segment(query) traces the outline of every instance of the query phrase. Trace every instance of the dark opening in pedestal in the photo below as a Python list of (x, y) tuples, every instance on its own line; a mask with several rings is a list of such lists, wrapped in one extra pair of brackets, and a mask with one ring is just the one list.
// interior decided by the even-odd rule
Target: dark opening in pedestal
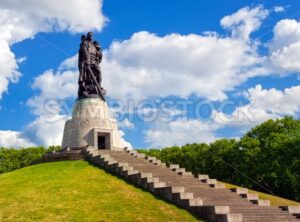
[(107, 140), (106, 142), (106, 137), (102, 135), (99, 135), (98, 138), (98, 149), (106, 149), (106, 144)]
[(93, 139), (94, 143), (93, 146), (99, 149), (104, 149), (111, 150), (112, 148), (111, 146), (112, 136), (110, 132), (97, 131), (99, 130), (95, 129), (94, 130), (93, 135), (94, 135)]

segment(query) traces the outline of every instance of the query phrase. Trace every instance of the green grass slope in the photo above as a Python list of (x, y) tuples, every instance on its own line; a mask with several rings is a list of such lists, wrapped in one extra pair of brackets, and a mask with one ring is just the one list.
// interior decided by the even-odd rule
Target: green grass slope
[(186, 211), (156, 198), (149, 193), (143, 191), (91, 165), (84, 161), (69, 161), (41, 164), (32, 166), (8, 173), (0, 175), (0, 221), (88, 221), (109, 222), (114, 221), (119, 222), (144, 221), (142, 222), (169, 221), (180, 222), (199, 221)]

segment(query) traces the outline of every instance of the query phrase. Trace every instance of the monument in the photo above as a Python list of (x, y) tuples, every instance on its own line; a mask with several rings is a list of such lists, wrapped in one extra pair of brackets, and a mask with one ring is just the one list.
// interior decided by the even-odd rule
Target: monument
[(89, 32), (86, 36), (84, 34), (81, 38), (81, 42), (78, 54), (78, 67), (79, 71), (78, 88), (78, 97), (73, 107), (72, 115), (72, 119), (66, 121), (62, 140), (61, 149), (70, 148), (81, 148), (89, 145), (99, 149), (118, 150), (123, 149), (124, 145), (118, 130), (117, 121), (111, 118), (108, 106), (105, 99), (106, 90), (101, 86), (102, 80), (102, 76), (100, 66), (102, 59), (102, 51), (98, 42), (93, 40), (93, 33)]

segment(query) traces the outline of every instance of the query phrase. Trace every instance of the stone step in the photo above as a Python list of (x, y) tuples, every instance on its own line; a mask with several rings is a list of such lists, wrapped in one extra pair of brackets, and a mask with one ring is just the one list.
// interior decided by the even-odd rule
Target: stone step
[(178, 169), (181, 167), (179, 165), (175, 164), (171, 164), (168, 166), (171, 170)]
[(266, 209), (262, 210), (258, 209), (233, 209), (230, 207), (231, 212), (235, 212), (240, 211), (245, 213), (246, 214), (252, 214), (254, 213), (259, 215), (260, 214), (265, 214), (263, 213), (268, 214), (279, 215), (290, 216), (290, 214), (286, 212), (271, 210)]
[(173, 199), (176, 200), (188, 199), (192, 199), (194, 198), (193, 193), (179, 192), (181, 193), (174, 193), (173, 195)]
[(251, 202), (260, 206), (270, 206), (270, 201), (269, 200), (265, 200), (260, 199), (256, 200), (251, 200)]
[(193, 198), (191, 199), (185, 199), (181, 201), (184, 208), (185, 207), (190, 207), (203, 206), (203, 200), (200, 198)]
[(208, 186), (218, 189), (224, 189), (225, 188), (225, 184), (222, 184), (219, 183), (215, 184), (211, 184)]
[(172, 171), (175, 171), (177, 173), (181, 172), (185, 172), (185, 168), (173, 168)]
[(136, 157), (139, 158), (145, 158), (145, 154), (139, 153), (132, 155)]
[(155, 189), (160, 188), (167, 187), (166, 183), (164, 182), (149, 182), (148, 185), (148, 187), (151, 192), (155, 192)]
[(156, 157), (146, 156), (145, 159), (149, 160), (147, 161), (152, 161), (156, 160)]
[[(224, 202), (228, 201), (226, 202), (230, 201), (231, 202), (227, 204), (229, 204), (232, 203), (230, 204), (237, 203), (242, 203), (249, 204), (238, 199), (230, 198), (223, 198), (215, 197), (209, 196), (211, 197), (205, 196), (201, 197), (206, 201)], [(194, 193), (195, 195), (196, 196), (200, 196), (198, 195)]]
[(239, 202), (233, 202), (233, 203), (230, 201), (220, 201), (208, 200), (204, 198), (200, 197), (201, 198), (203, 199), (204, 204), (209, 205), (223, 205), (225, 204), (230, 206), (240, 204)]
[(269, 210), (274, 212), (278, 212), (278, 208), (274, 207), (263, 207), (256, 205), (251, 205), (247, 204), (243, 205), (235, 205), (231, 204), (230, 208), (233, 210), (263, 210), (261, 211), (265, 210)]
[(280, 206), (279, 208), (283, 210), (284, 211), (286, 211), (293, 214), (300, 214), (300, 206)]
[(100, 157), (104, 158), (107, 157), (107, 158), (111, 156), (108, 154), (100, 154), (99, 153)]
[(248, 193), (248, 189), (246, 188), (233, 188), (229, 189), (233, 192), (234, 192), (238, 194), (247, 194)]
[(124, 172), (123, 172), (126, 177), (133, 176), (131, 175), (137, 174), (140, 172), (137, 170), (124, 170)]
[(288, 215), (278, 215), (270, 213), (270, 214), (267, 213), (263, 214), (259, 214), (253, 213), (252, 215), (250, 214), (242, 213), (243, 217), (243, 221), (276, 221), (280, 222), (289, 221), (298, 221), (295, 217)]
[(209, 176), (205, 174), (200, 174), (195, 177), (198, 178), (200, 180), (209, 179)]
[(295, 219), (290, 219), (282, 221), (281, 219), (277, 220), (275, 220), (272, 218), (264, 218), (263, 221), (261, 219), (249, 218), (244, 218), (243, 216), (243, 222), (299, 222), (299, 220)]
[(136, 174), (129, 175), (129, 180), (136, 184), (141, 185), (142, 185), (142, 179), (147, 178), (153, 178), (152, 174), (150, 173), (142, 173), (140, 172)]
[(145, 177), (147, 178), (143, 178), (140, 180), (147, 182), (145, 183), (155, 182), (159, 182), (159, 178), (155, 177)]
[(246, 193), (248, 194), (240, 194), (240, 196), (249, 200), (254, 200), (252, 201), (257, 200), (258, 200), (258, 195), (256, 194), (250, 193)]
[[(269, 219), (270, 221), (272, 218), (274, 222), (275, 221), (279, 221), (277, 222), (286, 221), (298, 221), (298, 222), (300, 221), (296, 218), (292, 216), (288, 215), (283, 216), (271, 215), (253, 215), (251, 216), (243, 214), (243, 219), (246, 220), (256, 220), (261, 219), (259, 220), (264, 221), (265, 219)], [(274, 220), (275, 218), (278, 220)]]
[[(246, 210), (263, 210), (261, 211), (266, 210), (270, 210), (276, 212), (281, 212), (283, 212), (279, 210), (279, 211), (278, 210), (278, 208), (276, 207), (263, 207), (256, 205), (252, 204), (252, 205), (247, 204), (248, 206), (248, 207), (244, 209)], [(231, 209), (242, 209), (244, 208), (240, 207), (238, 205), (236, 206), (232, 206)]]
[(178, 175), (187, 176), (192, 176), (194, 175), (190, 172), (185, 172), (187, 171), (183, 172), (178, 172)]
[(218, 183), (217, 182), (217, 180), (215, 179), (203, 179), (200, 181), (210, 185)]
[(119, 172), (122, 172), (130, 170), (133, 170), (133, 167), (128, 165), (127, 166), (125, 165), (123, 166), (119, 166), (115, 169)]
[[(200, 195), (214, 196), (218, 197), (222, 197), (226, 198), (227, 197), (231, 197), (236, 199), (245, 200), (245, 198), (242, 198), (238, 196), (227, 194), (229, 193), (222, 193), (224, 194), (217, 192), (216, 192), (209, 190), (206, 189), (202, 191), (196, 189), (203, 188), (199, 186), (200, 187), (192, 188), (187, 188), (190, 190)], [(217, 189), (216, 189), (216, 191), (221, 191)]]

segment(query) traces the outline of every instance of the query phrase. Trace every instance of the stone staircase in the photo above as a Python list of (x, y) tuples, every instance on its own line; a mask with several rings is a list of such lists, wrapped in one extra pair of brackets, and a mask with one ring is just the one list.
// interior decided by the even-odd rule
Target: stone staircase
[(110, 172), (123, 178), (127, 181), (152, 193), (193, 213), (201, 218), (208, 219), (209, 221), (226, 222), (285, 222), (300, 221), (300, 207), (297, 206), (293, 207), (288, 206), (280, 207), (270, 207), (269, 200), (259, 200), (256, 194), (249, 194), (246, 188), (225, 189), (224, 184), (219, 183), (214, 179), (210, 179), (208, 175), (199, 175), (195, 176), (178, 165), (167, 165), (154, 157), (146, 156), (135, 151), (122, 151), (98, 150), (92, 147), (87, 147), (84, 152), (89, 161), (98, 166), (105, 169)]

